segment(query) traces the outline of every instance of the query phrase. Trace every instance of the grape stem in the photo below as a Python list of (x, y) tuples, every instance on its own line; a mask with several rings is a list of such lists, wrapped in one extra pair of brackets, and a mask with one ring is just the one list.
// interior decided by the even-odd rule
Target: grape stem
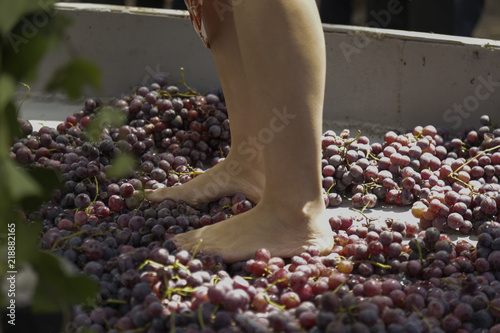
[(450, 279), (445, 278), (441, 278), (441, 281), (457, 285), (462, 285), (459, 282), (450, 280)]
[(270, 289), (270, 288), (279, 283), (287, 281), (287, 279), (285, 278), (283, 279), (279, 279), (270, 284), (270, 285), (263, 290), (266, 292)]
[(368, 203), (361, 209), (363, 210), (358, 210), (354, 208), (350, 208), (354, 211), (360, 214), (368, 221), (373, 221), (377, 219), (375, 218), (371, 218), (367, 216), (364, 212), (367, 207), (369, 203)]
[(127, 301), (123, 300), (115, 299), (108, 299), (104, 302), (110, 304), (128, 304)]
[(220, 277), (218, 276), (213, 276), (211, 279), (210, 283), (212, 284), (210, 285), (214, 285), (216, 284), (220, 281)]
[(181, 84), (185, 86), (192, 95), (186, 94), (176, 94), (182, 97), (190, 97), (198, 95), (202, 95), (196, 91), (189, 86), (187, 84), (185, 80), (184, 69), (183, 67), (180, 68), (181, 72), (181, 81), (175, 84), (176, 85)]
[(349, 141), (345, 143), (344, 144), (345, 147), (348, 148), (349, 148), (351, 144), (359, 138), (361, 134), (361, 132), (362, 131), (358, 130), (356, 137)]
[(165, 266), (161, 264), (154, 261), (147, 259), (149, 260), (145, 260), (143, 264), (137, 268), (137, 271), (139, 271), (145, 267), (145, 266), (150, 265), (156, 268), (162, 268)]
[(194, 176), (205, 173), (202, 171), (194, 171), (194, 170), (190, 172), (179, 172), (172, 170), (170, 170), (169, 173), (174, 174), (180, 176), (187, 175)]
[(500, 312), (500, 308), (498, 307), (494, 307), (496, 306), (491, 305), (491, 302), (488, 302), (486, 310), (488, 311), (490, 309), (495, 309), (493, 310), (498, 311)]
[(338, 284), (340, 285), (336, 287), (332, 292), (334, 294), (338, 292), (338, 289), (339, 291), (341, 287), (346, 284), (348, 279), (347, 278), (340, 284)]
[(418, 252), (420, 261), (422, 266), (423, 266), (423, 259), (422, 250), (418, 241), (415, 242)]
[(422, 319), (428, 328), (430, 332), (431, 330), (432, 332), (432, 326), (430, 324), (428, 320), (422, 313), (414, 304), (413, 306), (412, 306), (414, 310)]
[(335, 185), (336, 184), (332, 184), (328, 190), (327, 189), (326, 194), (329, 194), (331, 190)]
[(351, 261), (356, 264), (359, 263), (368, 263), (385, 269), (389, 269), (393, 268), (389, 265), (385, 265), (381, 263), (369, 260), (362, 260), (358, 261)]
[(284, 305), (280, 305), (272, 301), (267, 294), (264, 294), (264, 298), (268, 303), (269, 304), (276, 307), (281, 310), (285, 310), (286, 308), (286, 306)]
[(455, 173), (459, 171), (466, 165), (467, 165), (473, 160), (478, 158), (482, 155), (489, 152), (500, 148), (500, 145), (497, 145), (497, 146), (484, 150), (479, 153), (470, 159), (465, 163), (460, 166), (455, 170), (452, 172)]
[(185, 270), (186, 270), (187, 275), (190, 275), (190, 271), (189, 270), (185, 265), (181, 264), (179, 260), (177, 258), (174, 263), (174, 265), (172, 265), (172, 269), (177, 269), (181, 268)]
[(170, 331), (171, 333), (175, 333), (176, 331), (175, 320), (175, 316), (176, 312), (172, 312), (170, 319), (171, 328)]
[[(96, 194), (94, 199), (90, 205), (86, 208), (86, 212), (88, 216), (91, 208), (96, 202), (98, 198), (99, 192), (98, 181), (96, 176), (94, 176), (94, 178), (96, 185)], [(90, 182), (90, 179), (89, 180)]]
[(192, 293), (198, 291), (198, 288), (186, 287), (182, 287), (184, 288), (179, 288), (167, 289), (165, 292), (165, 297), (163, 298), (166, 298), (170, 300), (171, 296), (175, 293), (180, 295), (181, 296), (187, 296)]
[(29, 85), (28, 85), (24, 83), (20, 82), (18, 83), (26, 87), (28, 90), (24, 97), (20, 103), (16, 112), (16, 117), (19, 117), (19, 112), (21, 107), (25, 101), (26, 99), (29, 95), (31, 90)]
[(218, 303), (213, 309), (211, 312), (212, 319), (213, 318), (215, 317), (212, 317), (216, 315), (214, 314), (219, 310), (220, 306)]
[(202, 307), (201, 305), (198, 309), (198, 319), (200, 326), (201, 330), (204, 330), (205, 329), (205, 325), (202, 312)]
[(140, 209), (141, 205), (142, 207), (142, 201), (135, 210), (134, 208), (134, 213), (132, 217), (135, 217), (137, 213)]
[(363, 193), (366, 194), (370, 194), (369, 189), (377, 187), (383, 187), (383, 186), (376, 183), (374, 178), (372, 178), (372, 181), (368, 183), (364, 184), (362, 184), (363, 188)]
[(421, 131), (417, 132), (414, 136), (415, 139), (419, 139), (424, 137), (423, 133), (424, 132)]
[(203, 239), (200, 239), (193, 252), (192, 256), (192, 260), (194, 259), (203, 241)]
[(472, 194), (477, 193), (476, 191), (475, 193), (473, 186), (466, 182), (451, 174), (446, 177), (448, 177), (457, 181), (461, 183), (470, 190)]
[(59, 244), (60, 243), (63, 241), (65, 241), (74, 237), (78, 236), (78, 235), (86, 233), (88, 231), (82, 230), (75, 233), (61, 238), (55, 241), (50, 251), (51, 254)]
[(350, 167), (351, 165), (348, 158), (344, 155), (346, 155), (348, 150), (349, 150), (351, 144), (359, 138), (361, 134), (361, 132), (359, 129), (356, 137), (351, 140), (344, 143), (343, 146), (344, 147), (343, 152), (345, 160), (346, 161), (348, 166)]
[(161, 93), (163, 97), (166, 97), (170, 100), (174, 99), (173, 98), (173, 97), (168, 91), (164, 90), (160, 90), (160, 94)]
[[(222, 208), (221, 206), (221, 211), (223, 211), (227, 209), (231, 209), (232, 205), (231, 207), (231, 204), (228, 204), (224, 205)], [(229, 217), (232, 215), (230, 214), (229, 214), (230, 216)]]

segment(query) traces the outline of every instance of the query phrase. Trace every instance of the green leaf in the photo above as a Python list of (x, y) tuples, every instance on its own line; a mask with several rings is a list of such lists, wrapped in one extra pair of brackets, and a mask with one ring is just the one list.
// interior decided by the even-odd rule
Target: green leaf
[(95, 89), (100, 88), (101, 77), (99, 68), (89, 61), (81, 58), (72, 61), (57, 70), (47, 86), (47, 90), (50, 91), (63, 90), (71, 99), (76, 99), (81, 96), (84, 88), (88, 85)]
[(16, 87), (16, 83), (15, 81), (10, 75), (6, 74), (1, 74), (0, 77), (0, 110), (3, 110), (6, 106), (13, 98), (15, 93)]
[[(38, 15), (42, 15), (42, 13), (51, 11), (56, 0), (17, 0), (13, 1), (9, 0), (0, 0), (0, 32), (3, 36), (7, 35), (18, 22), (22, 17), (30, 13), (41, 13)], [(30, 22), (24, 24), (30, 24)]]
[(7, 192), (2, 194), (11, 199), (11, 203), (15, 203), (25, 210), (31, 210), (38, 209), (41, 204), (50, 198), (53, 194), (55, 189), (63, 186), (57, 171), (51, 168), (42, 167), (30, 168), (21, 168), (13, 161), (8, 158), (4, 158), (0, 160), (0, 174), (2, 174), (2, 189)]
[(27, 224), (25, 220), (18, 219), (15, 221), (16, 225), (16, 234), (18, 239), (22, 239), (23, 246), (16, 246), (16, 263), (20, 264), (25, 263), (32, 263), (37, 261), (40, 254), (41, 253), (38, 246), (40, 236), (42, 233), (42, 227), (40, 223), (35, 223)]
[(26, 197), (36, 197), (42, 194), (43, 190), (40, 184), (35, 181), (25, 170), (16, 166), (12, 160), (8, 159), (0, 159), (0, 173), (2, 176), (4, 184), (8, 193), (4, 193), (1, 195), (6, 195), (10, 197), (13, 202), (17, 202)]
[(3, 57), (2, 58), (2, 70), (9, 73), (18, 80), (30, 80), (34, 78), (36, 74), (38, 65), (48, 49), (49, 39), (45, 34), (38, 32), (28, 39), (20, 33), (16, 29), (8, 35), (5, 45), (2, 48)]
[(7, 35), (10, 30), (15, 26), (20, 18), (25, 15), (25, 6), (24, 1), (16, 1), (0, 0), (0, 33), (3, 35)]
[(63, 182), (61, 181), (60, 172), (56, 169), (44, 167), (34, 167), (26, 169), (26, 171), (42, 189), (40, 193), (36, 197), (28, 196), (20, 200), (18, 204), (25, 210), (33, 210), (38, 209), (41, 204), (51, 198), (54, 193), (54, 190), (63, 186)]
[(11, 140), (15, 138), (20, 138), (24, 136), (23, 132), (18, 121), (17, 115), (17, 111), (15, 105), (11, 102), (10, 101), (5, 109), (5, 115), (6, 123), (8, 127), (6, 129), (8, 132), (9, 137)]
[(19, 115), (19, 111), (22, 106), (23, 105), (25, 101), (28, 97), (31, 91), (31, 89), (29, 85), (21, 82), (18, 83), (23, 86), (27, 89), (26, 93), (24, 97), (19, 104), (16, 114)]
[(55, 313), (64, 312), (63, 308), (67, 308), (72, 305), (81, 304), (93, 304), (95, 301), (95, 296), (99, 289), (97, 282), (84, 275), (77, 275), (75, 267), (63, 258), (48, 253), (39, 249), (38, 246), (39, 237), (42, 233), (42, 229), (40, 223), (33, 223), (28, 225), (23, 221), (18, 220), (16, 224), (16, 238), (22, 240), (22, 246), (16, 247), (16, 264), (20, 265), (24, 263), (29, 263), (35, 269), (38, 274), (38, 281), (32, 301), (33, 311), (41, 313)]
[(27, 170), (27, 171), (31, 176), (35, 178), (38, 183), (43, 187), (44, 195), (47, 196), (51, 196), (54, 190), (63, 186), (63, 183), (61, 179), (61, 174), (59, 170), (51, 168), (43, 167), (34, 167)]
[(111, 167), (107, 173), (108, 176), (114, 179), (119, 179), (127, 176), (136, 168), (137, 160), (130, 154), (125, 152), (117, 156), (112, 162)]
[(86, 131), (92, 141), (96, 141), (100, 140), (101, 133), (103, 128), (107, 126), (116, 127), (120, 127), (126, 123), (126, 117), (123, 111), (117, 108), (111, 107), (105, 107), (100, 109), (94, 118), (86, 129)]
[(63, 311), (73, 305), (89, 302), (94, 299), (99, 289), (99, 284), (87, 276), (79, 275), (74, 275), (67, 273), (64, 267), (63, 259), (42, 251), (36, 261), (33, 264), (38, 273), (39, 280), (33, 297), (32, 306), (33, 311), (39, 313), (57, 313)]
[[(37, 73), (37, 68), (42, 58), (46, 55), (46, 51), (50, 48), (59, 45), (64, 38), (64, 30), (70, 25), (71, 20), (61, 14), (52, 17), (55, 12), (50, 13), (46, 13), (48, 19), (47, 23), (34, 28), (30, 31), (25, 23), (19, 22), (9, 34), (4, 38), (0, 39), (1, 63), (2, 72), (10, 73), (16, 80), (23, 81), (28, 81), (34, 79)], [(27, 22), (35, 22), (40, 19), (35, 13), (34, 15), (23, 17)]]

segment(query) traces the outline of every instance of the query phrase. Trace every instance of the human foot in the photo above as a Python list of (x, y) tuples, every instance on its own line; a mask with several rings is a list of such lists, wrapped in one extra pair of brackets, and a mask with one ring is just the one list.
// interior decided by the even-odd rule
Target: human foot
[(199, 251), (204, 254), (220, 254), (225, 262), (230, 263), (252, 258), (258, 249), (265, 248), (269, 250), (273, 256), (288, 258), (303, 252), (311, 245), (317, 246), (322, 254), (328, 253), (333, 248), (333, 235), (330, 225), (324, 215), (325, 208), (322, 202), (310, 202), (303, 205), (291, 205), (287, 207), (269, 207), (266, 203), (262, 202), (249, 211), (218, 223), (175, 236), (174, 240), (177, 245), (186, 250), (193, 250), (199, 246)]
[(228, 157), (223, 161), (186, 183), (179, 186), (169, 187), (165, 187), (154, 190), (146, 190), (145, 195), (147, 200), (156, 201), (162, 201), (166, 199), (181, 200), (193, 205), (198, 205), (216, 200), (224, 196), (232, 195), (239, 192), (245, 194), (248, 199), (255, 203), (259, 202), (262, 196), (262, 192), (264, 187), (264, 174), (262, 169), (255, 162), (251, 166), (246, 161), (242, 162), (236, 159)]

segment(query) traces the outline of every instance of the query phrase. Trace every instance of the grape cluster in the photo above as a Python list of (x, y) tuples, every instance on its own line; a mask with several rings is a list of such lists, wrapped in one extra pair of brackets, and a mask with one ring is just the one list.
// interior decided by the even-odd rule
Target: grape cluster
[[(99, 330), (106, 317), (109, 332), (130, 331), (141, 328), (149, 332), (177, 331), (188, 332), (270, 332), (297, 332), (305, 330), (315, 332), (359, 331), (364, 332), (471, 332), (496, 331), (493, 327), (500, 319), (498, 270), (500, 257), (493, 250), (486, 260), (479, 259), (472, 244), (465, 242), (452, 243), (449, 237), (433, 227), (421, 232), (408, 243), (403, 242), (404, 237), (418, 231), (416, 224), (387, 220), (365, 226), (356, 224), (355, 217), (337, 216), (329, 220), (335, 232), (336, 246), (330, 255), (320, 256), (317, 248), (311, 247), (304, 253), (286, 260), (273, 256), (265, 249), (256, 250), (254, 258), (227, 266), (216, 256), (196, 256), (182, 250), (170, 251), (163, 247), (149, 249), (124, 246), (116, 262), (117, 269), (112, 283), (102, 283), (111, 278), (100, 268), (93, 270), (86, 266), (88, 274), (100, 274), (103, 289), (100, 295), (108, 306), (97, 307), (88, 313), (78, 309), (75, 323)], [(496, 228), (483, 228), (477, 248), (491, 247)], [(117, 299), (108, 299), (113, 293), (118, 294)], [(116, 309), (112, 304), (120, 304)]]
[(500, 204), (500, 186), (497, 179), (500, 174), (500, 128), (493, 127), (488, 116), (482, 116), (480, 120), (483, 126), (477, 131), (470, 128), (452, 138), (446, 128), (437, 129), (432, 125), (415, 127), (412, 132), (401, 134), (391, 131), (386, 133), (383, 144), (373, 143), (366, 136), (349, 137), (349, 131), (344, 131), (338, 137), (334, 131), (327, 131), (322, 137), (323, 155), (323, 185), (328, 206), (335, 207), (341, 205), (343, 200), (348, 196), (353, 207), (359, 209), (374, 208), (379, 200), (391, 205), (412, 206), (412, 214), (420, 220), (420, 226), (424, 229), (432, 226), (442, 231), (459, 231), (466, 235), (486, 221), (499, 219), (497, 208)]
[[(498, 218), (500, 161), (500, 129), (494, 127), (487, 116), (482, 116), (479, 130), (468, 129), (453, 138), (445, 128), (417, 127), (407, 133), (387, 132), (382, 143), (371, 142), (366, 136), (351, 137), (347, 129), (339, 135), (327, 130), (322, 137), (323, 184), (326, 205), (333, 208), (348, 201), (359, 214), (335, 216), (328, 219), (336, 241), (331, 253), (322, 257), (314, 246), (300, 255), (286, 259), (275, 257), (266, 249), (257, 250), (253, 259), (228, 265), (218, 255), (208, 256), (177, 249), (172, 239), (173, 235), (213, 224), (252, 209), (254, 205), (241, 192), (198, 207), (170, 200), (157, 203), (144, 200), (143, 190), (181, 185), (202, 174), (205, 169), (222, 161), (229, 152), (231, 142), (229, 124), (223, 96), (215, 91), (203, 96), (188, 88), (185, 93), (159, 76), (156, 82), (114, 102), (127, 118), (126, 125), (104, 127), (97, 141), (86, 132), (103, 106), (100, 101), (88, 98), (83, 108), (53, 129), (45, 126), (34, 132), (28, 121), (20, 120), (26, 136), (12, 144), (11, 157), (24, 165), (55, 168), (61, 171), (64, 185), (40, 210), (25, 213), (29, 221), (39, 221), (43, 224), (42, 248), (63, 257), (100, 284), (100, 292), (90, 301), (75, 308), (70, 330), (78, 332), (85, 328), (102, 332), (379, 332), (500, 332), (500, 222)], [(416, 221), (374, 220), (364, 214), (364, 210), (375, 208), (379, 202), (409, 207)], [(112, 162), (124, 152), (132, 152), (138, 164), (127, 176), (116, 180), (111, 174)], [(452, 241), (450, 234), (477, 234), (477, 245), (469, 240)]]

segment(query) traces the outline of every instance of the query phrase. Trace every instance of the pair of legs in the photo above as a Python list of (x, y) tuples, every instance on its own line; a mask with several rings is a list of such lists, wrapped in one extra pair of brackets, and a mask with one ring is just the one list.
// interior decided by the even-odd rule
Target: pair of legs
[(274, 256), (288, 257), (299, 254), (311, 245), (317, 245), (322, 252), (328, 252), (334, 244), (329, 222), (323, 216), (325, 208), (322, 197), (321, 174), (321, 134), (326, 65), (324, 38), (315, 0), (205, 0), (203, 6), (203, 19), (228, 107), (232, 138), (231, 152), (225, 160), (202, 175), (179, 187), (160, 189), (146, 193), (149, 200), (180, 199), (194, 204), (216, 200), (222, 196), (242, 192), (251, 200), (257, 203), (254, 209), (213, 225), (176, 236), (174, 240), (182, 248), (191, 250), (201, 241), (200, 251), (207, 254), (220, 254), (227, 263), (252, 258), (257, 248), (268, 248)]

